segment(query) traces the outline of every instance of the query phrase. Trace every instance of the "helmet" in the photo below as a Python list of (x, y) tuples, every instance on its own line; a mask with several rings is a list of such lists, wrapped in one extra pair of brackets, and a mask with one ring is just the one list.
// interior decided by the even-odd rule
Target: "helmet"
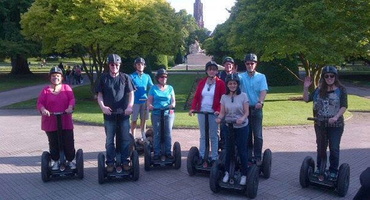
[(325, 66), (322, 70), (322, 75), (326, 74), (327, 73), (332, 73), (336, 75), (338, 74), (338, 71), (336, 67), (334, 66)]
[(231, 57), (225, 57), (222, 64), (226, 64), (224, 63), (229, 62), (234, 64), (234, 59)]
[(246, 55), (244, 59), (244, 62), (250, 61), (257, 62), (258, 61), (257, 56), (256, 54), (250, 53)]
[(234, 73), (227, 75), (225, 79), (225, 81), (226, 85), (229, 81), (236, 81), (238, 85), (240, 85), (240, 81), (239, 77), (237, 73)]
[(207, 71), (210, 66), (215, 66), (218, 71), (218, 64), (217, 63), (213, 61), (208, 61), (210, 62), (206, 63), (205, 67), (205, 71)]
[(56, 73), (61, 74), (63, 75), (63, 71), (58, 67), (52, 67), (49, 72), (49, 75)]
[(163, 68), (159, 68), (161, 69), (158, 69), (156, 74), (156, 78), (160, 77), (162, 75), (168, 75), (167, 71)]
[(115, 54), (110, 54), (109, 56), (108, 54), (107, 62), (108, 64), (112, 63), (119, 64), (121, 63), (121, 57), (119, 55)]
[(145, 60), (143, 58), (139, 57), (137, 57), (134, 62), (134, 65), (138, 63), (143, 63), (145, 66)]

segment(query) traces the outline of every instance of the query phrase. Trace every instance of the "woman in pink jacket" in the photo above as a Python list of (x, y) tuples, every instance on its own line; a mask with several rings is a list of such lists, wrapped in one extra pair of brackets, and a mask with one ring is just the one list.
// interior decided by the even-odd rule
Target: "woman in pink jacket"
[[(210, 160), (211, 166), (214, 161), (218, 159), (218, 125), (215, 120), (220, 111), (220, 100), (222, 95), (226, 93), (226, 87), (224, 81), (217, 77), (218, 71), (218, 65), (215, 61), (211, 61), (206, 64), (205, 68), (207, 76), (203, 79), (198, 84), (189, 115), (193, 115), (193, 111), (207, 112), (214, 113), (209, 116), (209, 133), (205, 133), (205, 114), (198, 114), (198, 120), (200, 131), (200, 143), (199, 152), (201, 157), (198, 164), (200, 165), (204, 162)], [(211, 158), (204, 158), (205, 150), (205, 134), (209, 134), (209, 137), (211, 141)]]
[(56, 112), (66, 112), (67, 114), (62, 114), (62, 129), (64, 148), (66, 159), (70, 168), (75, 170), (76, 166), (75, 164), (76, 163), (72, 162), (75, 156), (73, 124), (72, 119), (72, 115), (73, 109), (75, 105), (75, 99), (74, 94), (71, 88), (68, 84), (62, 84), (63, 78), (63, 73), (61, 69), (57, 67), (53, 67), (49, 72), (49, 76), (51, 84), (45, 87), (41, 92), (38, 98), (37, 104), (37, 108), (42, 115), (41, 124), (41, 129), (46, 132), (48, 138), (50, 151), (52, 162), (52, 170), (59, 170), (59, 149), (57, 129), (57, 121), (56, 116), (50, 114)]

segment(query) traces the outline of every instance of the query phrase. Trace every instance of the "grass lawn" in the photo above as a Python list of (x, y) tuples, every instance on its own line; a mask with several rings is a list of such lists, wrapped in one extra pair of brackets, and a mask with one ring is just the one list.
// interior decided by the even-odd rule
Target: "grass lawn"
[[(288, 86), (286, 87), (270, 87), (270, 90), (265, 101), (264, 114), (264, 126), (275, 126), (294, 125), (311, 124), (312, 122), (305, 120), (312, 115), (312, 103), (306, 103), (300, 100), (302, 93), (302, 86)], [(188, 109), (184, 110), (185, 101), (197, 76), (198, 75), (170, 75), (168, 82), (174, 87), (177, 101), (175, 123), (175, 128), (198, 128), (197, 116), (188, 117)], [(102, 125), (103, 121), (103, 117), (100, 109), (90, 92), (89, 86), (81, 86), (74, 89), (76, 97), (76, 108), (74, 114), (74, 119), (79, 122)], [(346, 118), (351, 116), (350, 111), (370, 111), (370, 100), (368, 99), (352, 95), (349, 95), (349, 112), (344, 113)], [(35, 108), (36, 99), (8, 106), (8, 108)], [(152, 125), (151, 124), (149, 119), (148, 126)]]
[(0, 92), (18, 88), (26, 87), (40, 84), (44, 84), (48, 82), (47, 77), (47, 75), (42, 73), (30, 75), (13, 75), (2, 73), (0, 73), (0, 78), (1, 82), (0, 87)]

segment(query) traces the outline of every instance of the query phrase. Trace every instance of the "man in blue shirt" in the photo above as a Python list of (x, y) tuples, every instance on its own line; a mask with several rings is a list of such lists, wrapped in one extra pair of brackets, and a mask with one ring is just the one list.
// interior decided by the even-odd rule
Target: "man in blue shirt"
[(133, 82), (137, 89), (134, 94), (134, 101), (133, 112), (131, 120), (131, 132), (135, 137), (135, 132), (137, 125), (137, 120), (140, 113), (140, 125), (142, 137), (142, 139), (145, 139), (146, 120), (148, 120), (149, 116), (149, 112), (147, 108), (146, 102), (148, 97), (147, 95), (148, 91), (153, 84), (151, 77), (148, 74), (144, 73), (145, 64), (145, 60), (143, 58), (139, 57), (135, 59), (134, 64), (136, 71), (130, 75)]
[(254, 156), (255, 161), (258, 166), (262, 164), (261, 160), (262, 154), (263, 139), (262, 134), (262, 124), (263, 114), (262, 110), (264, 102), (268, 89), (268, 87), (265, 75), (256, 71), (257, 63), (257, 56), (252, 53), (246, 55), (244, 60), (247, 71), (238, 75), (241, 81), (241, 91), (247, 93), (249, 100), (249, 118), (248, 116), (250, 127), (249, 131), (248, 144), (248, 157), (251, 162), (252, 160), (252, 149)]

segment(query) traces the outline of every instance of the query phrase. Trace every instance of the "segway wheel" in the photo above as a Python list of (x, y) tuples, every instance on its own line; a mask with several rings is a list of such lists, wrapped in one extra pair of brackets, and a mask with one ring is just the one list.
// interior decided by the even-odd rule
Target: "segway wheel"
[(133, 135), (132, 134), (128, 134), (130, 135), (130, 147), (131, 151), (134, 151), (136, 148), (135, 140)]
[(263, 156), (263, 160), (261, 168), (261, 172), (262, 172), (264, 178), (266, 179), (270, 178), (271, 172), (272, 157), (272, 153), (270, 149), (266, 149), (264, 152)]
[(41, 159), (41, 175), (43, 182), (46, 182), (50, 180), (50, 171), (49, 164), (51, 159), (50, 157), (50, 153), (46, 151), (45, 150), (42, 154)]
[(131, 157), (132, 165), (132, 170), (133, 168), (132, 174), (133, 172), (132, 176), (132, 180), (134, 181), (137, 181), (139, 178), (140, 169), (139, 162), (139, 156), (137, 151), (135, 149), (132, 153)]
[(150, 147), (146, 142), (144, 145), (144, 167), (145, 171), (149, 171), (150, 170), (151, 162), (151, 152)]
[(83, 151), (82, 149), (78, 149), (76, 153), (76, 163), (77, 175), (79, 179), (83, 179), (84, 175), (84, 164), (83, 155)]
[(259, 184), (259, 168), (256, 166), (258, 165), (252, 165), (248, 170), (247, 180), (246, 187), (246, 196), (249, 198), (254, 199), (257, 195), (258, 188)]
[(219, 184), (219, 180), (222, 175), (221, 166), (221, 164), (219, 160), (218, 159), (212, 167), (210, 173), (210, 177), (209, 182), (211, 191), (215, 193), (218, 193), (220, 190), (221, 189)]
[(98, 156), (98, 180), (99, 184), (103, 184), (105, 179), (105, 157), (103, 153), (99, 153)]
[(309, 156), (307, 156), (302, 163), (300, 171), (300, 175), (299, 179), (301, 187), (304, 188), (308, 187), (310, 183), (309, 178), (310, 175), (314, 172), (315, 166), (314, 160)]
[(340, 167), (339, 169), (337, 181), (337, 189), (338, 195), (342, 197), (346, 196), (349, 187), (350, 171), (350, 167), (347, 163), (343, 163)]
[(175, 158), (175, 162), (174, 165), (175, 169), (180, 169), (181, 167), (181, 148), (179, 142), (175, 142), (173, 148), (173, 153)]
[(198, 163), (199, 156), (199, 152), (198, 148), (193, 146), (189, 151), (187, 158), (187, 170), (189, 175), (192, 176), (196, 174), (196, 168), (195, 168), (197, 161)]

